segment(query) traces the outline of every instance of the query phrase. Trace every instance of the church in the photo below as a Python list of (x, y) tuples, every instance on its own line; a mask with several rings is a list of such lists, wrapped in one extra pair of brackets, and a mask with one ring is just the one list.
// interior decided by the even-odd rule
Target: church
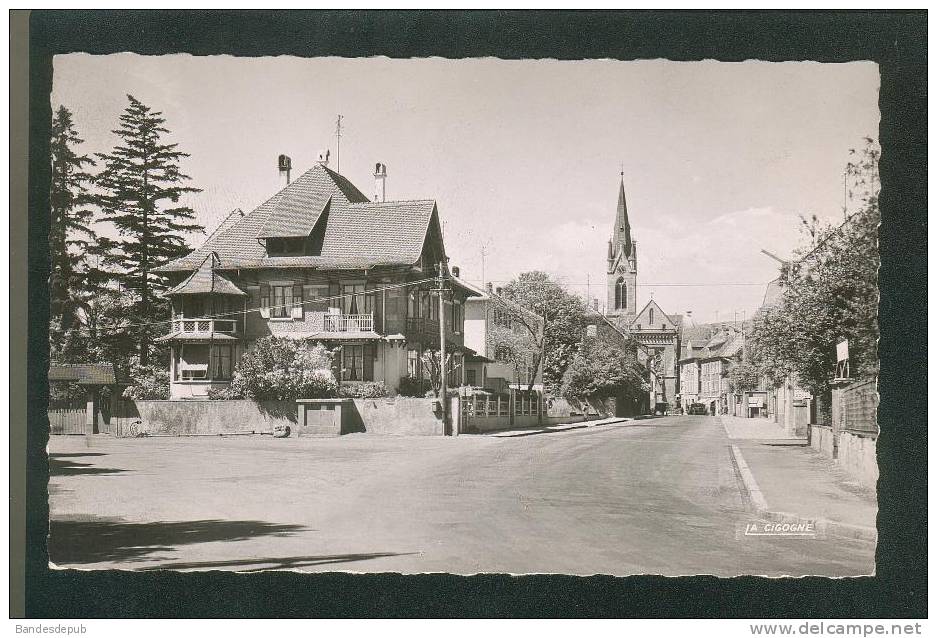
[(683, 316), (668, 314), (650, 297), (638, 312), (638, 269), (637, 246), (629, 222), (624, 184), (622, 172), (614, 228), (608, 244), (607, 273), (607, 315), (619, 328), (635, 337), (637, 341), (646, 347), (657, 371), (658, 385), (655, 389), (657, 409), (672, 409), (679, 405), (679, 374), (678, 365)]

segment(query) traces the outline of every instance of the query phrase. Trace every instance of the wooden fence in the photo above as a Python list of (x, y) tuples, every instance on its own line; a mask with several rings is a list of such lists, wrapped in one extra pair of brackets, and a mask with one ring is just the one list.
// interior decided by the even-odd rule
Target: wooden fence
[(852, 384), (843, 389), (841, 396), (841, 420), (840, 429), (846, 431), (867, 435), (878, 435), (877, 413), (878, 401), (877, 382), (874, 378)]

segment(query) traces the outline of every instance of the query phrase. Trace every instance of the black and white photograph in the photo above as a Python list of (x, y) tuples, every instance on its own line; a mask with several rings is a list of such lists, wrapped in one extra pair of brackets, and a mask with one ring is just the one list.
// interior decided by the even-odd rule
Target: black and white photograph
[(47, 280), (37, 283), (48, 300), (47, 341), (47, 564), (53, 574), (294, 574), (624, 577), (759, 577), (773, 581), (874, 578), (882, 567), (880, 462), (882, 349), (894, 350), (881, 328), (882, 299), (886, 137), (882, 133), (884, 80), (880, 63), (868, 60), (601, 58), (194, 54), (88, 49), (49, 56)]
[(54, 58), (53, 92), (50, 371), (50, 560), (57, 566), (87, 569), (501, 573), (854, 576), (874, 573), (876, 511), (878, 76), (875, 64), (258, 58), (73, 54)]

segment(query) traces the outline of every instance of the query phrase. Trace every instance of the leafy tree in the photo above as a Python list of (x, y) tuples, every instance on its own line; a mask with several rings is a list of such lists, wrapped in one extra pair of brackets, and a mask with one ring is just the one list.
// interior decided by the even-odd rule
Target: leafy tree
[(66, 340), (66, 334), (72, 332), (70, 339), (74, 343), (88, 297), (81, 284), (90, 274), (85, 256), (97, 237), (92, 229), (94, 196), (89, 190), (93, 178), (85, 169), (96, 164), (90, 156), (80, 154), (77, 149), (83, 142), (75, 128), (72, 113), (64, 106), (59, 106), (53, 118), (50, 144), (52, 175), (50, 195), (51, 219), (49, 238), (51, 263), (50, 284), (50, 344), (53, 355), (59, 355)]
[[(170, 133), (161, 114), (128, 95), (129, 105), (120, 117), (119, 127), (112, 132), (121, 139), (111, 152), (96, 154), (105, 166), (96, 179), (102, 191), (97, 201), (104, 214), (101, 220), (113, 224), (119, 234), (119, 239), (111, 244), (105, 263), (118, 269), (116, 276), (122, 288), (134, 295), (133, 323), (146, 323), (166, 319), (169, 315), (168, 303), (157, 296), (166, 287), (165, 278), (153, 272), (154, 268), (190, 252), (184, 236), (204, 229), (191, 221), (195, 218), (194, 210), (180, 203), (181, 196), (201, 190), (184, 184), (191, 178), (180, 171), (179, 161), (189, 155), (178, 150), (178, 144), (163, 142), (163, 134)], [(159, 329), (151, 325), (134, 329), (141, 365), (147, 365), (152, 342)]]
[(333, 369), (333, 353), (320, 343), (311, 346), (301, 341), (269, 336), (257, 340), (251, 350), (243, 354), (236, 366), (228, 390), (223, 393), (223, 398), (245, 398), (257, 401), (266, 400), (291, 400), (303, 398), (328, 398), (337, 396), (338, 386)]
[(496, 361), (510, 365), (514, 372), (514, 382), (519, 385), (524, 382), (531, 384), (535, 379), (535, 368), (532, 363), (536, 359), (538, 345), (533, 336), (525, 329), (491, 322), (488, 331), (488, 345)]
[(842, 339), (849, 339), (851, 369), (860, 376), (875, 376), (878, 371), (877, 341), (878, 337), (877, 313), (878, 301), (877, 274), (879, 265), (878, 242), (879, 221), (877, 164), (878, 152), (872, 139), (867, 139), (865, 148), (851, 154), (857, 158), (847, 165), (847, 174), (853, 178), (853, 197), (858, 203), (857, 208), (843, 224), (837, 227), (824, 226), (815, 218), (803, 222), (809, 240), (781, 270), (782, 295), (778, 305), (764, 309), (755, 320), (750, 345), (752, 361), (767, 375), (777, 382), (790, 373), (794, 375), (799, 385), (817, 395), (827, 395), (835, 370), (835, 345)]
[(757, 388), (762, 375), (760, 368), (749, 361), (743, 361), (733, 366), (729, 371), (728, 376), (730, 388), (735, 392), (743, 392), (753, 390)]
[[(435, 396), (438, 398), (441, 390), (441, 356), (439, 350), (431, 349), (426, 349), (421, 354), (421, 360), (424, 370), (429, 371), (429, 386)], [(446, 369), (451, 370), (453, 360), (451, 351), (446, 353)]]
[[(584, 324), (583, 318), (585, 309), (583, 301), (578, 297), (569, 293), (546, 273), (539, 271), (524, 272), (502, 289), (502, 297), (510, 303), (498, 303), (497, 296), (493, 300), (499, 310), (505, 313), (521, 331), (525, 332), (529, 341), (524, 349), (529, 349), (531, 370), (539, 370), (542, 365), (544, 386), (555, 388), (561, 384), (564, 374), (579, 346)], [(534, 381), (533, 374), (529, 382), (528, 390), (532, 389)]]
[(628, 398), (637, 398), (649, 391), (646, 371), (638, 362), (635, 356), (618, 345), (596, 337), (585, 337), (565, 372), (561, 391), (564, 398), (580, 401), (592, 398), (601, 399), (622, 395)]
[(130, 364), (129, 374), (134, 383), (124, 390), (123, 397), (138, 400), (165, 400), (170, 398), (170, 381), (168, 367), (160, 365), (141, 365), (139, 359), (135, 357)]

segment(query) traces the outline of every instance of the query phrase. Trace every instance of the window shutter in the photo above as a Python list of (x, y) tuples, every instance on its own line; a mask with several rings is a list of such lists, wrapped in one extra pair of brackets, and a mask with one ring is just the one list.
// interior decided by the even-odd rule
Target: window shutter
[(376, 350), (373, 344), (365, 344), (363, 348), (363, 381), (374, 381), (374, 361), (376, 354)]
[(292, 317), (295, 319), (303, 319), (304, 308), (303, 297), (303, 286), (300, 282), (293, 285), (293, 300)]
[(261, 283), (260, 288), (260, 302), (261, 316), (268, 319), (270, 315), (269, 306), (270, 308), (270, 286), (266, 283)]

